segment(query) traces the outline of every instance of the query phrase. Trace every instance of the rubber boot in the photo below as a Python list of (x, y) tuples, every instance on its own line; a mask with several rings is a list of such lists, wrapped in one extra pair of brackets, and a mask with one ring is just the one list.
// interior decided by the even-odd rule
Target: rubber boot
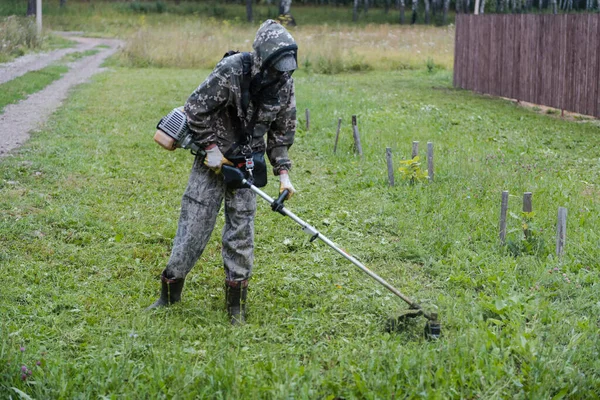
[(225, 287), (226, 295), (227, 310), (231, 320), (231, 324), (235, 326), (240, 325), (245, 323), (246, 313), (246, 303), (248, 280), (239, 282), (231, 281), (226, 281)]
[(181, 293), (184, 285), (184, 279), (170, 279), (165, 277), (164, 274), (161, 274), (161, 294), (158, 300), (148, 307), (146, 310), (149, 310), (161, 307), (170, 305), (180, 301), (181, 297)]

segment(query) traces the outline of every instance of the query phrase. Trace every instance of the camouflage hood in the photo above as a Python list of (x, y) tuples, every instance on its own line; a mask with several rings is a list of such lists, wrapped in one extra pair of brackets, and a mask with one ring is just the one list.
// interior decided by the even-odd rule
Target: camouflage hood
[(265, 70), (275, 61), (279, 59), (282, 54), (293, 52), (295, 59), (297, 54), (297, 45), (294, 39), (284, 26), (273, 20), (269, 19), (264, 22), (260, 27), (257, 32), (253, 45), (255, 61), (254, 66), (259, 69)]

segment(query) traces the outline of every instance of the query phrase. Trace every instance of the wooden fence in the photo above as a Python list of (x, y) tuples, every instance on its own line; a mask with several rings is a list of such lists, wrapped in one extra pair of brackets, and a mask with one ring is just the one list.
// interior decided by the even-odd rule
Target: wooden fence
[(459, 14), (456, 18), (454, 77), (454, 86), (483, 93), (515, 99), (600, 118), (600, 14), (572, 14), (550, 15), (531, 14), (509, 15), (504, 14), (488, 15), (477, 15)]

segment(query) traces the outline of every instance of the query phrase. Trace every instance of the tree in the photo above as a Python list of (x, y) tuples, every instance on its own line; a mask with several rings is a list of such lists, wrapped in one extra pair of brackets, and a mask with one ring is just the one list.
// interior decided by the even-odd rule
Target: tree
[(430, 20), (430, 1), (428, 0), (424, 0), (425, 8), (425, 24), (429, 24)]
[(450, 4), (450, 0), (444, 0), (443, 7), (443, 24), (446, 24), (447, 22), (448, 13)]
[(417, 12), (418, 4), (418, 0), (413, 0), (412, 5), (412, 9), (411, 24), (415, 24), (417, 19)]
[(358, 20), (358, 0), (354, 0), (353, 7), (353, 22), (357, 22)]
[(400, 24), (404, 24), (405, 22), (405, 0), (399, 0), (400, 19)]
[(252, 0), (246, 0), (246, 8), (247, 20), (248, 22), (252, 22), (253, 21), (252, 4)]
[(36, 9), (36, 0), (28, 0), (27, 6), (27, 10), (26, 15), (29, 16), (36, 15), (37, 10)]

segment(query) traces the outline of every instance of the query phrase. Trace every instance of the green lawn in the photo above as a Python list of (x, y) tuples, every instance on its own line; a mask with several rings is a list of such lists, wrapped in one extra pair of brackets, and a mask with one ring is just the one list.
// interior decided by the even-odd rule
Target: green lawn
[[(432, 343), (422, 338), (423, 320), (416, 320), (399, 333), (385, 333), (385, 320), (407, 307), (319, 241), (311, 243), (295, 223), (271, 211), (260, 201), (256, 224), (256, 266), (250, 288), (248, 325), (232, 329), (225, 312), (219, 235), (222, 217), (200, 262), (188, 277), (181, 304), (149, 314), (142, 311), (159, 293), (158, 275), (167, 261), (192, 157), (184, 151), (167, 152), (151, 141), (157, 119), (182, 103), (209, 71), (117, 68), (76, 90), (47, 126), (13, 156), (0, 160), (0, 263), (5, 281), (0, 287), (0, 398), (18, 398), (17, 389), (35, 398), (486, 398), (597, 398), (600, 381), (599, 301), (600, 255), (600, 127), (589, 120), (568, 121), (515, 106), (510, 102), (452, 89), (450, 72), (413, 71), (325, 76), (296, 74), (300, 130), (291, 153), (295, 166), (291, 176), (298, 192), (288, 207), (408, 295), (440, 313), (444, 337)], [(413, 140), (420, 141), (422, 154), (429, 140), (435, 145), (436, 182), (411, 185), (401, 181), (388, 188), (384, 148), (392, 147), (396, 165), (409, 157)], [(522, 192), (533, 191), (533, 233), (546, 244), (535, 254), (513, 255), (497, 243), (501, 190), (510, 190), (509, 239), (522, 249)], [(561, 261), (554, 256), (556, 213), (560, 205), (568, 208), (567, 252)], [(352, 155), (351, 115), (357, 114), (364, 157)], [(344, 118), (337, 155), (332, 152), (338, 117)], [(303, 130), (305, 107), (311, 110), (311, 130)], [(272, 195), (278, 190), (273, 178), (265, 190)], [(23, 365), (32, 372), (21, 379)]]

